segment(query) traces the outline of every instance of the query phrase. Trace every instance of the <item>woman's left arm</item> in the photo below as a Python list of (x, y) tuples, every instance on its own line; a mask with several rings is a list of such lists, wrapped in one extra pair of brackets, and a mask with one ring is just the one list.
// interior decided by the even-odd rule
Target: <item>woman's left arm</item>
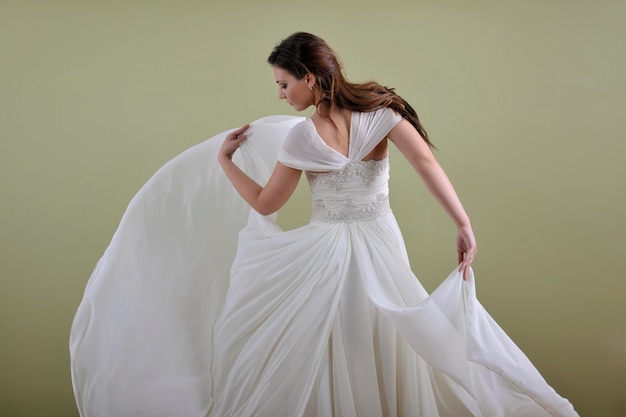
[(302, 171), (286, 166), (279, 162), (276, 165), (272, 174), (264, 188), (242, 171), (232, 160), (232, 156), (246, 138), (246, 131), (250, 125), (246, 125), (227, 135), (218, 154), (218, 160), (228, 178), (239, 193), (250, 206), (262, 215), (270, 215), (282, 207), (293, 193), (298, 183)]
[(458, 230), (457, 241), (457, 248), (459, 271), (463, 273), (464, 279), (467, 279), (470, 267), (477, 252), (477, 246), (469, 218), (466, 213), (457, 194), (447, 176), (437, 161), (428, 145), (412, 125), (406, 120), (402, 120), (389, 132), (388, 136), (420, 176), (430, 192), (456, 224)]

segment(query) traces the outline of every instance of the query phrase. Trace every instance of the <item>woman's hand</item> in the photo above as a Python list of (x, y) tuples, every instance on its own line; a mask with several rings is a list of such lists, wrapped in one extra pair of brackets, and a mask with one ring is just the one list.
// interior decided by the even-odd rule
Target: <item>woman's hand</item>
[(463, 279), (467, 281), (471, 265), (477, 252), (477, 247), (474, 235), (471, 226), (462, 226), (458, 228), (457, 243), (458, 262), (459, 266), (459, 272), (463, 273)]
[(248, 123), (240, 128), (233, 131), (227, 135), (222, 145), (218, 154), (220, 161), (224, 158), (230, 160), (235, 152), (240, 146), (243, 141), (247, 138), (246, 132), (250, 126)]

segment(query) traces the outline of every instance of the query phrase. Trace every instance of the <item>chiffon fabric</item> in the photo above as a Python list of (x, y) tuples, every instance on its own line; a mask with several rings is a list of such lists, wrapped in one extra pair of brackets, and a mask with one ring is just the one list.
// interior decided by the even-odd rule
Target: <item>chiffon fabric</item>
[(571, 404), (552, 389), (526, 357), (476, 300), (473, 272), (466, 282), (455, 269), (431, 295), (427, 294), (411, 270), (400, 231), (389, 205), (388, 194), (389, 160), (362, 161), (401, 118), (389, 109), (352, 114), (348, 157), (324, 144), (310, 119), (274, 115), (252, 123), (248, 139), (235, 155), (235, 162), (260, 184), (266, 182), (276, 162), (307, 172), (313, 199), (311, 223), (285, 232), (278, 227), (275, 215), (262, 216), (249, 208), (226, 179), (215, 159), (227, 131), (187, 150), (160, 169), (132, 200), (111, 242), (93, 272), (73, 322), (70, 339), (71, 371), (77, 405), (82, 417), (248, 417), (378, 417), (411, 416), (434, 417), (511, 417), (578, 416)]

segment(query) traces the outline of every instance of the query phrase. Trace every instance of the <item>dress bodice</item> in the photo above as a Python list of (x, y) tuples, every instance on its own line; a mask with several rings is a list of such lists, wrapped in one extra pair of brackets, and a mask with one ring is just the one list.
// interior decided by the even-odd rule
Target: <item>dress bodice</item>
[(389, 166), (388, 158), (380, 160), (359, 161), (355, 160), (350, 161), (341, 169), (328, 172), (313, 172), (307, 171), (307, 176), (312, 195), (312, 213), (311, 220), (332, 223), (338, 223), (371, 220), (391, 212), (389, 204), (388, 193)]
[(343, 223), (375, 219), (391, 212), (388, 197), (389, 159), (363, 161), (397, 123), (401, 121), (402, 117), (389, 108), (383, 108), (368, 113), (352, 112), (349, 136), (349, 153), (344, 155), (327, 145), (316, 131), (314, 123), (308, 119), (294, 126), (288, 134), (278, 155), (278, 161), (286, 166), (305, 171), (308, 178), (313, 200), (312, 221), (320, 221), (330, 223)]

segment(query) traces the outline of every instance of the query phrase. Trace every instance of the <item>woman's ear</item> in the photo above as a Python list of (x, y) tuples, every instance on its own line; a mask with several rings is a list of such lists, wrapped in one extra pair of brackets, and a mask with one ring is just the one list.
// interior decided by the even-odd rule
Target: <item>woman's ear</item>
[(307, 73), (304, 77), (306, 83), (308, 88), (311, 90), (315, 85), (316, 81), (316, 79), (315, 75), (311, 73)]

